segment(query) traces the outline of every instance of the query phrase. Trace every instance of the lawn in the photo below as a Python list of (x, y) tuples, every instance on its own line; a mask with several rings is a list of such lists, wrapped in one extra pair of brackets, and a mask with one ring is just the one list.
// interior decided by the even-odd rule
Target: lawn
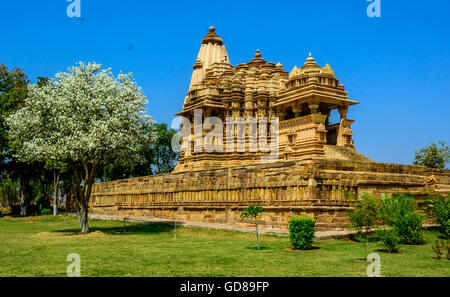
[[(79, 226), (75, 218), (63, 215), (56, 217), (49, 216), (18, 218), (0, 218), (0, 276), (66, 276), (67, 265), (66, 258), (69, 253), (78, 253), (81, 257), (81, 276), (269, 276), (365, 276), (368, 263), (356, 260), (365, 256), (361, 244), (348, 240), (333, 240), (314, 243), (319, 249), (304, 251), (292, 251), (287, 237), (261, 235), (262, 250), (255, 250), (256, 240), (254, 234), (231, 231), (223, 231), (182, 227), (177, 229), (177, 238), (175, 239), (172, 225), (127, 223), (126, 233), (123, 233), (123, 222), (91, 220), (90, 226), (93, 233), (86, 235), (78, 234)], [(450, 261), (441, 261), (433, 260), (434, 254), (431, 245), (439, 234), (434, 231), (425, 231), (427, 245), (413, 246), (402, 246), (402, 254), (388, 254), (381, 251), (378, 243), (374, 242), (369, 243), (368, 252), (378, 252), (381, 257), (381, 276), (450, 276)]]

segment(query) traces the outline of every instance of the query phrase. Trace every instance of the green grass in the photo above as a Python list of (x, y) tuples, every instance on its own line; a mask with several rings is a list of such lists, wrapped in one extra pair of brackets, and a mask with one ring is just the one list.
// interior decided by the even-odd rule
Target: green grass
[[(67, 265), (66, 258), (69, 253), (78, 253), (81, 257), (81, 276), (365, 276), (368, 263), (356, 260), (364, 257), (363, 247), (357, 242), (340, 240), (317, 242), (313, 246), (321, 248), (307, 251), (291, 251), (288, 238), (265, 235), (261, 235), (261, 243), (264, 248), (260, 250), (255, 250), (256, 238), (254, 234), (182, 227), (178, 228), (176, 240), (171, 226), (160, 224), (142, 225), (127, 222), (127, 232), (123, 234), (123, 222), (101, 221), (90, 221), (91, 231), (98, 231), (89, 235), (78, 235), (79, 226), (75, 218), (67, 216), (42, 216), (23, 218), (0, 218), (0, 276), (66, 276)], [(434, 254), (431, 245), (439, 234), (433, 231), (425, 231), (427, 245), (413, 246), (402, 246), (403, 254), (389, 254), (379, 251), (380, 247), (377, 242), (368, 243), (368, 252), (379, 252), (382, 261), (381, 272), (383, 276), (450, 276), (450, 261), (441, 261), (433, 260)]]

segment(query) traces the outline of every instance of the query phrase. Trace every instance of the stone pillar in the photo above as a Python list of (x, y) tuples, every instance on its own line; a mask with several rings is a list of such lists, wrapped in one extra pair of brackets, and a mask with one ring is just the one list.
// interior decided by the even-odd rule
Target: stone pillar
[(293, 112), (295, 116), (295, 118), (296, 118), (300, 117), (302, 109), (300, 105), (297, 105), (293, 107)]
[(340, 114), (340, 117), (341, 121), (347, 119), (348, 107), (349, 106), (341, 106), (343, 107), (339, 107), (338, 110)]
[(308, 193), (308, 199), (317, 199), (317, 181), (313, 178), (309, 178), (308, 183), (307, 189)]
[(309, 103), (308, 106), (311, 112), (311, 114), (315, 114), (317, 113), (319, 108), (319, 104), (317, 103)]

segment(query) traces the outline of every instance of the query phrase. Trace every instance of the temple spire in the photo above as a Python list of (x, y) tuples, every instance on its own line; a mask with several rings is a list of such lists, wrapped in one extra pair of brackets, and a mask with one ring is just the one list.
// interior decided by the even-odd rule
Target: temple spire
[(209, 29), (209, 33), (202, 39), (201, 44), (202, 44), (197, 57), (196, 62), (193, 66), (194, 70), (191, 79), (189, 90), (191, 90), (194, 85), (201, 83), (205, 77), (207, 69), (211, 69), (212, 65), (217, 63), (229, 65), (229, 61), (228, 54), (222, 40), (215, 32), (215, 29), (212, 25)]

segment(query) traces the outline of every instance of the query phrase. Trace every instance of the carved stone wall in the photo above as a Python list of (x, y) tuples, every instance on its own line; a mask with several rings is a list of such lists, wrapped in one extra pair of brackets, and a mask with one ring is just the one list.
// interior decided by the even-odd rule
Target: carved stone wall
[[(410, 192), (420, 198), (428, 192), (450, 192), (450, 170), (431, 170), (423, 167), (380, 163), (371, 163), (336, 160), (313, 159), (306, 161), (284, 161), (270, 164), (176, 173), (127, 179), (94, 185), (90, 203), (91, 213), (122, 215), (129, 217), (148, 217), (153, 216), (170, 219), (218, 223), (240, 223), (240, 211), (249, 205), (261, 205), (265, 210), (259, 221), (265, 227), (286, 228), (291, 217), (296, 215), (307, 216), (316, 219), (318, 229), (345, 228), (347, 221), (346, 213), (349, 208), (349, 196), (357, 197), (366, 192), (378, 194), (397, 192)], [(430, 176), (434, 176), (434, 184), (426, 184), (425, 179), (430, 180)]]

